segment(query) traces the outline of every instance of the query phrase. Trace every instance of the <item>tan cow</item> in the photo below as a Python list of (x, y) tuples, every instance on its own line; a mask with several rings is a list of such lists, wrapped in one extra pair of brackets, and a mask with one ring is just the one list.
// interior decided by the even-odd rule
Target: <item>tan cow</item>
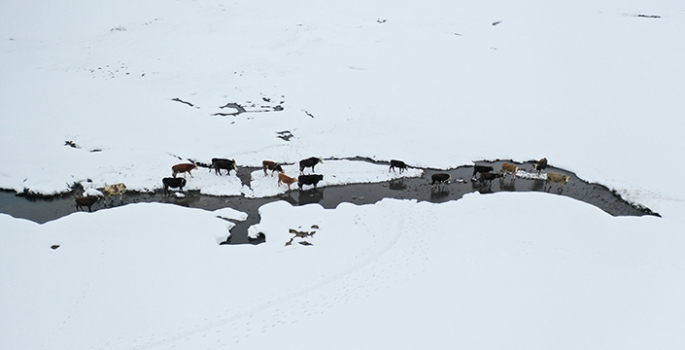
[(288, 176), (283, 173), (279, 173), (278, 176), (278, 186), (279, 186), (283, 183), (287, 184), (288, 185), (288, 189), (289, 191), (291, 190), (290, 185), (293, 184), (299, 180), (296, 179)]
[(552, 172), (548, 172), (547, 174), (546, 183), (547, 184), (551, 187), (551, 183), (559, 183), (561, 188), (562, 187), (571, 180), (570, 176), (565, 175)]
[(104, 193), (104, 198), (103, 202), (106, 203), (107, 199), (111, 196), (119, 196), (121, 201), (123, 202), (123, 194), (126, 190), (127, 189), (125, 184), (123, 183), (118, 183), (120, 184), (109, 185), (105, 186), (102, 192)]
[(500, 171), (500, 174), (506, 175), (506, 173), (511, 173), (512, 179), (516, 179), (516, 174), (520, 169), (519, 167), (511, 163), (506, 162), (502, 164), (502, 167)]

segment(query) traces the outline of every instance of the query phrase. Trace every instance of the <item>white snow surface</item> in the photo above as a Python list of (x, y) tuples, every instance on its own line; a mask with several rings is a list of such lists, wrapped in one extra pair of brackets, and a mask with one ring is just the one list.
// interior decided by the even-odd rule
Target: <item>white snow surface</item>
[[(475, 3), (435, 0), (402, 3), (387, 1), (136, 1), (98, 2), (70, 0), (51, 2), (29, 0), (0, 2), (0, 188), (46, 194), (66, 192), (73, 183), (83, 183), (87, 194), (97, 195), (104, 185), (124, 182), (129, 190), (158, 190), (172, 165), (190, 160), (207, 163), (216, 157), (236, 159), (238, 165), (259, 167), (265, 158), (285, 164), (288, 176), (298, 175), (297, 161), (312, 156), (327, 158), (315, 171), (325, 175), (321, 186), (384, 181), (397, 176), (382, 165), (339, 159), (360, 156), (382, 161), (399, 158), (411, 166), (447, 169), (480, 160), (511, 159), (519, 162), (542, 158), (591, 182), (601, 183), (663, 217), (612, 217), (593, 206), (564, 197), (542, 193), (469, 194), (459, 201), (437, 204), (392, 200), (361, 206), (342, 204), (334, 210), (276, 202), (260, 207), (261, 222), (250, 230), (266, 233), (267, 242), (256, 246), (219, 246), (236, 220), (245, 220), (244, 213), (224, 209), (214, 212), (163, 204), (135, 204), (89, 213), (81, 212), (41, 225), (0, 213), (0, 349), (165, 349), (364, 348), (682, 349), (685, 345), (685, 258), (685, 186), (679, 185), (685, 129), (685, 5), (673, 0), (608, 0), (559, 3), (490, 0)], [(251, 188), (245, 188), (234, 174), (219, 177), (201, 167), (188, 177), (188, 189), (216, 195), (269, 196), (287, 191), (274, 177), (255, 171)], [(317, 232), (312, 237), (294, 238), (289, 229)], [(247, 113), (222, 116), (237, 111), (226, 104), (243, 105)], [(406, 176), (421, 176), (420, 170), (410, 169)]]
[[(0, 256), (2, 260), (0, 299), (0, 348), (51, 349), (111, 348), (116, 349), (230, 349), (299, 348), (370, 349), (387, 348), (576, 349), (581, 348), (680, 349), (685, 343), (684, 261), (682, 257), (685, 223), (652, 217), (612, 217), (596, 207), (566, 197), (535, 193), (469, 194), (459, 201), (437, 204), (386, 199), (374, 205), (343, 204), (329, 211), (316, 204), (294, 207), (283, 201), (263, 205), (258, 229), (266, 234), (267, 242), (261, 245), (219, 246), (214, 237), (227, 234), (227, 222), (206, 211), (165, 204), (133, 204), (91, 214), (82, 212), (42, 225), (1, 215)], [(298, 238), (288, 230), (315, 231), (312, 237)]]

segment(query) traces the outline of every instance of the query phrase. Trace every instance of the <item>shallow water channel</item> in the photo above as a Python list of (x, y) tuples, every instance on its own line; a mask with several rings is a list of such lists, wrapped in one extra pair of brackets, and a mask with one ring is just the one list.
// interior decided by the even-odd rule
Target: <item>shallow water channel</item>
[[(202, 195), (197, 191), (186, 191), (184, 198), (164, 197), (161, 190), (153, 193), (126, 192), (123, 198), (123, 204), (145, 202), (171, 203), (188, 207), (212, 210), (228, 207), (247, 213), (248, 219), (242, 222), (237, 222), (225, 244), (262, 243), (264, 238), (254, 240), (247, 237), (247, 229), (260, 221), (258, 208), (269, 202), (283, 200), (295, 205), (318, 203), (326, 208), (336, 208), (342, 201), (361, 205), (376, 203), (384, 198), (407, 199), (437, 203), (460, 199), (464, 194), (477, 191), (484, 194), (505, 191), (514, 192), (543, 191), (555, 195), (563, 195), (595, 205), (613, 216), (628, 216), (659, 215), (647, 208), (627, 202), (603, 185), (589, 183), (580, 179), (573, 173), (549, 166), (545, 171), (555, 172), (571, 176), (571, 181), (562, 188), (557, 184), (545, 187), (545, 181), (519, 178), (512, 182), (509, 175), (503, 180), (495, 180), (488, 184), (471, 181), (473, 166), (463, 166), (449, 170), (424, 169), (424, 175), (419, 178), (404, 178), (386, 182), (343, 185), (308, 189), (300, 191), (294, 185), (292, 191), (274, 197), (256, 198), (249, 198), (238, 196), (225, 197)], [(12, 191), (0, 191), (0, 213), (5, 213), (18, 218), (23, 218), (39, 223), (43, 223), (60, 218), (76, 211), (74, 200), (75, 193), (46, 197), (30, 197), (17, 195)], [(430, 176), (438, 172), (449, 173), (453, 179), (450, 184), (430, 186)], [(244, 182), (248, 182), (251, 172), (258, 169), (243, 167), (237, 174)], [(491, 165), (498, 171), (504, 161), (478, 162), (479, 165)], [(533, 162), (517, 163), (524, 170), (532, 172)], [(105, 209), (101, 200), (93, 206), (93, 211)], [(115, 206), (123, 205), (117, 198), (113, 202)]]

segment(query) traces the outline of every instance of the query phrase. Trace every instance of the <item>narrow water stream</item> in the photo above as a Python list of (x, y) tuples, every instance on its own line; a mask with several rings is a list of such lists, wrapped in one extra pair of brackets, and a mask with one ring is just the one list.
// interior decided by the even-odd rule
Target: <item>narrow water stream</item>
[[(161, 190), (153, 193), (143, 193), (127, 192), (124, 196), (124, 203), (152, 202), (171, 203), (188, 207), (212, 210), (228, 207), (244, 212), (249, 215), (246, 221), (236, 223), (226, 244), (261, 243), (263, 239), (252, 240), (247, 237), (247, 229), (260, 221), (258, 208), (269, 202), (283, 200), (295, 205), (318, 203), (326, 208), (336, 208), (342, 201), (361, 205), (375, 203), (385, 198), (408, 199), (438, 203), (460, 199), (464, 194), (477, 191), (484, 194), (505, 191), (514, 192), (543, 191), (555, 195), (563, 195), (583, 201), (598, 207), (614, 216), (628, 216), (659, 215), (647, 208), (629, 203), (603, 185), (588, 183), (580, 179), (572, 173), (559, 168), (549, 167), (545, 170), (571, 176), (571, 181), (562, 188), (557, 184), (552, 184), (551, 188), (546, 188), (544, 181), (519, 178), (512, 182), (509, 175), (503, 180), (495, 180), (488, 184), (471, 181), (473, 166), (462, 166), (455, 169), (446, 170), (424, 169), (424, 175), (420, 178), (404, 178), (386, 182), (324, 187), (299, 191), (295, 185), (292, 191), (274, 197), (258, 198), (247, 198), (239, 196), (220, 197), (216, 196), (202, 195), (197, 191), (187, 191), (184, 198), (164, 197)], [(70, 214), (76, 211), (73, 193), (49, 197), (29, 197), (16, 195), (11, 191), (0, 191), (0, 213), (5, 213), (18, 218), (24, 218), (41, 224)], [(430, 175), (438, 172), (450, 173), (453, 180), (450, 184), (430, 186)], [(245, 182), (249, 181), (249, 174), (257, 168), (241, 168), (238, 175)], [(479, 165), (491, 165), (497, 171), (504, 161), (478, 162)], [(518, 163), (522, 168), (529, 171), (533, 169), (533, 163)], [(93, 206), (93, 211), (104, 209), (101, 200)], [(115, 206), (121, 205), (117, 198), (114, 203)]]

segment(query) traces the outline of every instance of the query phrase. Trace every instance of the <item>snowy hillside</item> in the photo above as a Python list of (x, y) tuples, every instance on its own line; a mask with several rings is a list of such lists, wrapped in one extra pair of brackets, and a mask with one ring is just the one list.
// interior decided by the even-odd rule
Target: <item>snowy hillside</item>
[[(685, 100), (685, 5), (672, 1), (579, 1), (567, 3), (492, 1), (473, 3), (434, 0), (414, 3), (383, 1), (192, 1), (44, 2), (29, 0), (0, 3), (0, 189), (43, 194), (62, 193), (78, 182), (91, 189), (122, 182), (135, 191), (157, 190), (176, 162), (207, 162), (216, 157), (236, 159), (239, 167), (259, 167), (265, 158), (289, 165), (285, 172), (294, 177), (299, 159), (367, 157), (380, 162), (398, 158), (413, 166), (447, 169), (481, 160), (512, 159), (519, 162), (547, 157), (551, 164), (613, 189), (629, 200), (649, 207), (663, 217), (610, 217), (597, 208), (567, 198), (537, 193), (469, 195), (460, 201), (438, 204), (391, 200), (365, 206), (345, 204), (334, 210), (275, 202), (262, 207), (259, 230), (268, 240), (260, 246), (218, 246), (231, 225), (219, 213), (159, 204), (137, 204), (73, 215), (42, 225), (0, 215), (0, 348), (40, 349), (301, 348), (590, 348), (679, 349), (684, 346), (682, 229), (685, 224), (685, 188), (677, 180), (685, 170), (682, 160)], [(201, 167), (187, 186), (207, 194), (271, 195), (286, 190), (263, 185), (276, 180), (257, 171), (251, 192), (234, 176), (218, 178)], [(383, 166), (340, 160), (317, 166), (327, 185), (384, 181), (391, 176)], [(289, 230), (309, 230), (319, 225), (309, 247), (292, 238)]]

